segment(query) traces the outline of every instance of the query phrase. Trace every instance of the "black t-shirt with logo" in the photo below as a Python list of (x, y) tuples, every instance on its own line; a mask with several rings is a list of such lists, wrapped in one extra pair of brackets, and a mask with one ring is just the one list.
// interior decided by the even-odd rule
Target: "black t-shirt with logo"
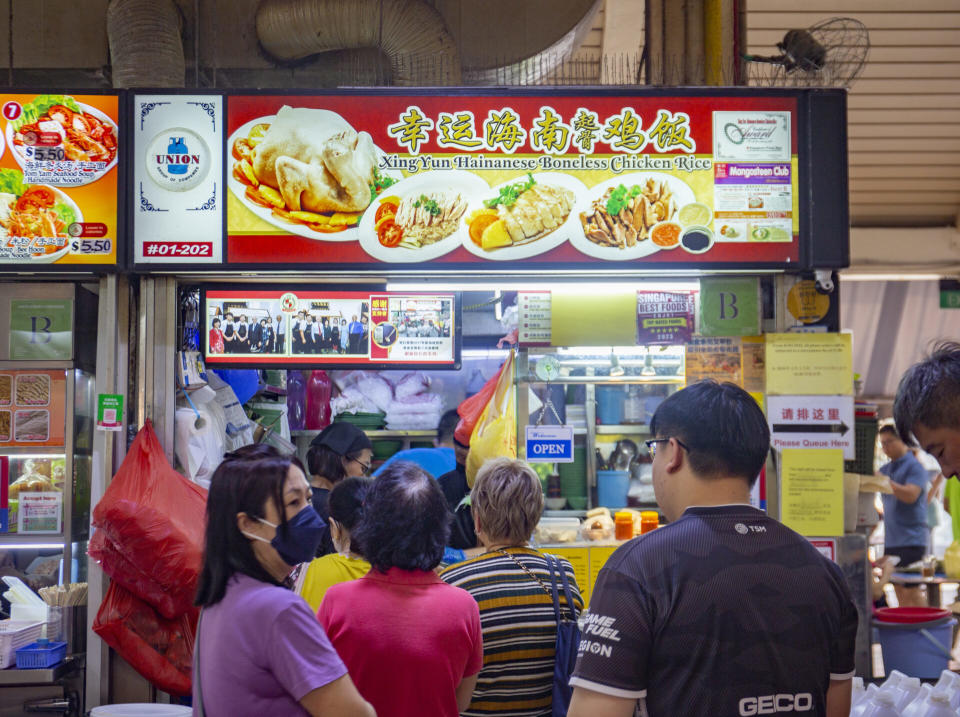
[(645, 700), (648, 716), (698, 715), (725, 716), (765, 714), (788, 711), (823, 715), (829, 681), (853, 677), (857, 613), (841, 570), (801, 536), (753, 507), (737, 505), (689, 508), (679, 520), (621, 546), (600, 571), (582, 627), (578, 661), (571, 685), (615, 696)]

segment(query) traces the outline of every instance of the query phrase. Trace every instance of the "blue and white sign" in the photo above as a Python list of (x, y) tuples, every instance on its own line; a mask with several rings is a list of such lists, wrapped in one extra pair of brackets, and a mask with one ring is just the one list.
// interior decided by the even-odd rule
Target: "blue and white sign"
[(573, 452), (574, 430), (569, 426), (528, 426), (526, 428), (526, 460), (530, 463), (572, 463), (574, 459)]

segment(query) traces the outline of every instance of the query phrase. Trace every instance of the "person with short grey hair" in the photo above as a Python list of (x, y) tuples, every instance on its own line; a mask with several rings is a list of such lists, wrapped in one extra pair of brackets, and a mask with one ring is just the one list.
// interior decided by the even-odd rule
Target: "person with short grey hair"
[[(551, 571), (545, 555), (529, 546), (530, 537), (542, 514), (544, 502), (541, 485), (536, 473), (525, 462), (508, 458), (495, 458), (486, 462), (478, 472), (471, 494), (471, 504), (476, 533), (487, 552), (447, 568), (439, 575), (443, 581), (469, 591), (478, 602), (483, 629), (484, 661), (470, 707), (461, 715), (472, 716), (497, 714), (536, 717), (551, 716), (557, 622), (553, 605)], [(563, 570), (571, 589), (573, 604), (569, 604), (563, 590), (558, 591), (561, 612), (569, 619), (576, 619), (584, 606), (571, 564), (564, 558), (550, 558), (553, 564)]]

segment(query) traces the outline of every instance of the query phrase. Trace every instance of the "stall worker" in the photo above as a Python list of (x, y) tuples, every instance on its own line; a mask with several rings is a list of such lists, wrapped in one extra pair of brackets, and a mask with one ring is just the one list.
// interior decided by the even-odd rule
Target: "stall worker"
[(333, 545), (336, 552), (314, 559), (303, 573), (298, 591), (316, 613), (327, 590), (333, 585), (360, 578), (370, 570), (370, 564), (362, 556), (356, 542), (351, 539), (351, 534), (355, 529), (362, 515), (366, 496), (372, 484), (372, 479), (361, 477), (350, 477), (342, 480), (330, 492), (328, 502), (329, 515), (327, 520)]
[(332, 353), (341, 353), (340, 342), (340, 327), (335, 317), (332, 321), (330, 341), (330, 348)]
[(233, 314), (228, 312), (224, 317), (223, 335), (224, 337), (225, 353), (236, 353), (235, 347), (236, 345), (236, 335)]
[(303, 348), (305, 343), (304, 334), (304, 328), (306, 324), (306, 311), (300, 311), (293, 322), (291, 330), (292, 352), (296, 354), (303, 353)]
[(412, 448), (399, 451), (386, 460), (374, 473), (375, 478), (395, 461), (401, 460), (414, 463), (431, 475), (438, 478), (456, 469), (456, 459), (454, 447), (454, 433), (460, 419), (457, 410), (453, 409), (443, 414), (438, 425), (434, 448)]
[(960, 342), (941, 342), (935, 346), (931, 354), (907, 370), (899, 383), (894, 406), (894, 415), (898, 432), (901, 437), (912, 444), (916, 442), (922, 449), (936, 458), (946, 479), (957, 478), (960, 471)]
[(196, 602), (202, 609), (195, 646), (192, 698), (208, 717), (234, 717), (238, 715), (311, 715), (315, 717), (376, 717), (372, 706), (361, 697), (336, 651), (304, 601), (286, 586), (294, 567), (312, 557), (323, 523), (310, 504), (310, 489), (298, 459), (281, 456), (273, 447), (253, 444), (226, 455), (212, 477), (208, 499), (204, 558)]
[(241, 315), (236, 325), (236, 332), (235, 353), (247, 353), (249, 350), (247, 317), (242, 315)]
[(329, 588), (320, 606), (318, 617), (362, 695), (371, 702), (379, 714), (394, 717), (457, 717), (469, 704), (484, 659), (478, 604), (468, 592), (443, 582), (434, 571), (441, 561), (448, 535), (446, 504), (436, 481), (412, 463), (397, 462), (376, 480), (365, 501), (364, 513), (354, 533), (372, 567), (367, 576)]
[[(503, 457), (489, 460), (479, 469), (471, 495), (475, 529), (486, 552), (475, 558), (448, 567), (439, 575), (445, 582), (467, 590), (478, 603), (483, 629), (484, 661), (470, 707), (461, 714), (467, 717), (498, 715), (518, 717), (549, 717), (552, 713), (553, 670), (558, 626), (552, 603), (553, 579), (544, 554), (529, 546), (529, 540), (543, 512), (544, 500), (540, 481), (535, 472), (523, 461)], [(572, 567), (566, 559), (558, 558), (554, 565), (561, 615), (575, 622), (584, 606)], [(556, 569), (565, 571), (573, 600), (569, 606)]]
[(749, 504), (750, 490), (765, 463), (771, 443), (766, 417), (750, 395), (735, 384), (701, 381), (671, 395), (660, 404), (650, 422), (653, 481), (657, 502), (670, 524), (621, 545), (599, 572), (582, 629), (568, 717), (633, 717), (639, 699), (649, 717), (672, 715), (754, 715), (785, 712), (842, 717), (849, 716), (858, 615), (841, 568), (818, 552), (808, 540)]
[(318, 326), (313, 314), (308, 313), (306, 316), (306, 324), (303, 330), (304, 342), (304, 354), (316, 354), (318, 351)]
[[(372, 459), (372, 443), (365, 433), (352, 424), (344, 422), (334, 422), (321, 431), (313, 440), (307, 453), (307, 461), (312, 489), (312, 504), (325, 522), (330, 516), (328, 503), (330, 491), (345, 478), (365, 476), (369, 472)], [(323, 533), (321, 543), (316, 557), (336, 552), (329, 527)]]

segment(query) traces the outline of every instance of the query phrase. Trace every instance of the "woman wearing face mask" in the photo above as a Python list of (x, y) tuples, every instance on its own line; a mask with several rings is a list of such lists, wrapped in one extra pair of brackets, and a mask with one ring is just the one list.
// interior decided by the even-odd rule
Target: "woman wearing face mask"
[(343, 664), (303, 600), (284, 586), (295, 566), (310, 559), (324, 527), (310, 503), (310, 488), (298, 460), (281, 456), (272, 446), (248, 446), (226, 456), (212, 477), (208, 500), (204, 562), (199, 582), (197, 604), (202, 608), (194, 654), (194, 714), (223, 717), (247, 714), (371, 717), (375, 711), (358, 693)]
[[(350, 423), (342, 422), (333, 422), (313, 439), (307, 454), (307, 461), (313, 493), (312, 501), (315, 510), (326, 523), (330, 515), (328, 504), (330, 491), (344, 478), (365, 476), (369, 471), (372, 459), (372, 444), (364, 432)], [(323, 534), (316, 558), (336, 552), (328, 528)]]
[(330, 493), (328, 502), (329, 512), (328, 523), (332, 542), (336, 552), (314, 559), (304, 573), (303, 579), (298, 591), (306, 600), (313, 611), (317, 611), (328, 588), (336, 584), (360, 578), (370, 570), (370, 563), (365, 560), (351, 538), (351, 534), (361, 518), (364, 500), (373, 482), (370, 478), (353, 477), (342, 480)]

